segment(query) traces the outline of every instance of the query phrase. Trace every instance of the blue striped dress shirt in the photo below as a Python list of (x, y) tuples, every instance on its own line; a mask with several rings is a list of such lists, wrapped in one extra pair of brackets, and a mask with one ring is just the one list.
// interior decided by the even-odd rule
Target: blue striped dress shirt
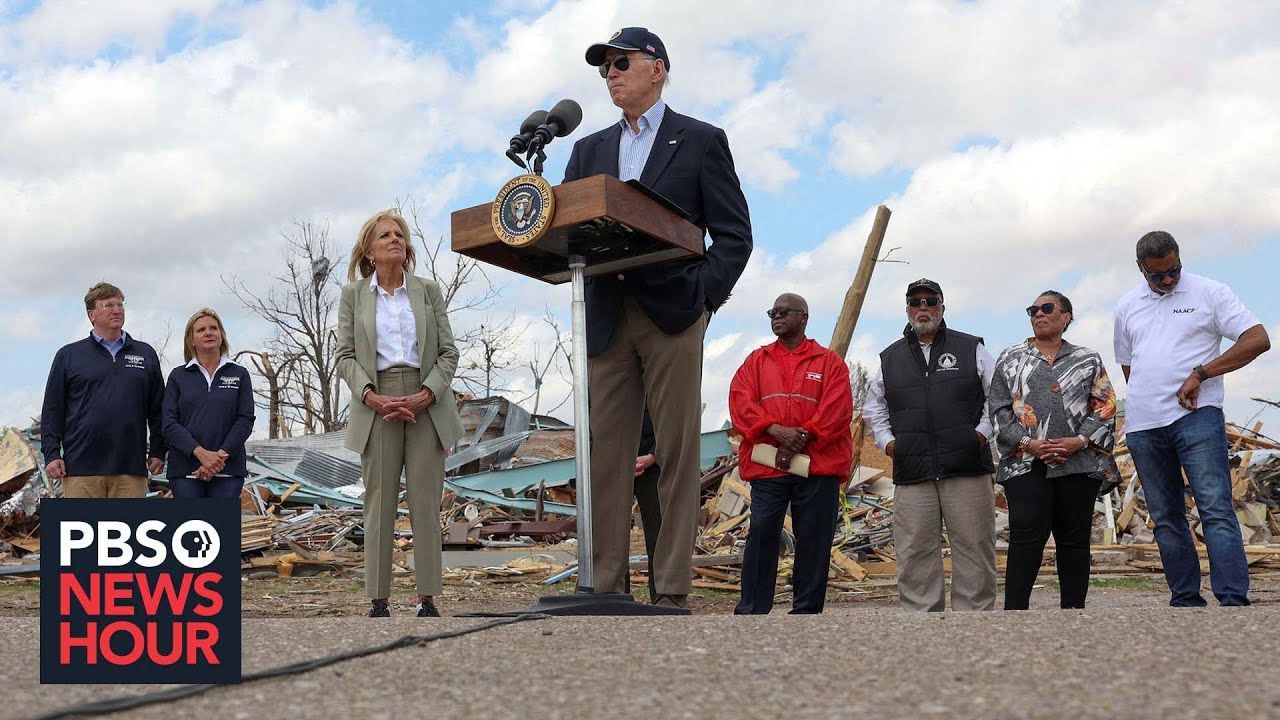
[(638, 133), (633, 132), (625, 117), (620, 120), (622, 131), (619, 144), (619, 178), (624, 181), (640, 178), (652, 148), (665, 113), (665, 103), (660, 97), (657, 102), (637, 120), (637, 124), (640, 129)]

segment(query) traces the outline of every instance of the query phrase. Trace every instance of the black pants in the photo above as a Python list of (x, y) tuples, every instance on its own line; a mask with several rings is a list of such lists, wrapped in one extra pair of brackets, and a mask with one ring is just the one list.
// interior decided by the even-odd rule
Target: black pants
[(1060, 608), (1084, 608), (1087, 593), (1090, 564), (1090, 542), (1094, 504), (1101, 482), (1084, 474), (1075, 474), (1052, 479), (1046, 477), (1046, 464), (1036, 460), (1028, 473), (1010, 479), (1003, 485), (1009, 512), (1010, 537), (1007, 561), (1004, 610), (1028, 610), (1030, 595), (1042, 562), (1044, 548), (1051, 532), (1055, 540), (1057, 572), (1061, 591)]
[(653, 562), (658, 535), (661, 527), (661, 510), (658, 489), (658, 484), (660, 477), (660, 468), (656, 464), (651, 466), (643, 473), (634, 479), (634, 494), (640, 514), (648, 560), (648, 585), (651, 601), (656, 595), (656, 588)]
[(743, 559), (741, 599), (735, 609), (735, 614), (768, 614), (773, 606), (781, 536), (787, 509), (790, 504), (795, 541), (795, 552), (792, 582), (793, 590), (793, 614), (820, 614), (824, 608), (831, 547), (837, 515), (840, 480), (834, 476), (812, 476), (808, 478), (789, 475), (780, 478), (751, 480), (751, 509), (750, 528)]

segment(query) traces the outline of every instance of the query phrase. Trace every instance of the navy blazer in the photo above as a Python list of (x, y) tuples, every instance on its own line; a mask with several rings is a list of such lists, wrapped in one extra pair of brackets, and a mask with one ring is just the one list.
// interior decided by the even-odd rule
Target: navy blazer
[[(679, 114), (667, 107), (640, 181), (687, 212), (692, 222), (708, 232), (713, 243), (703, 257), (690, 260), (674, 260), (626, 272), (620, 281), (615, 274), (586, 278), (587, 347), (590, 357), (603, 352), (612, 335), (614, 323), (624, 297), (630, 295), (660, 330), (667, 334), (678, 334), (693, 325), (704, 313), (716, 310), (725, 302), (749, 259), (753, 244), (748, 207), (735, 171), (725, 132), (713, 125)], [(576, 142), (565, 170), (564, 182), (600, 174), (619, 175), (618, 157), (622, 126), (617, 123)]]

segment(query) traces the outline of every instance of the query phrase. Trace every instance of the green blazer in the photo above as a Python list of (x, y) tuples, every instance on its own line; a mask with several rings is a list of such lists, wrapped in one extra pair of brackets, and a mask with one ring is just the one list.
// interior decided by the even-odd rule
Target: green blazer
[[(431, 390), (437, 399), (427, 410), (444, 449), (448, 450), (462, 435), (463, 429), (450, 386), (458, 364), (459, 355), (447, 316), (444, 298), (437, 283), (408, 274), (405, 282), (416, 324), (422, 376), (421, 385)], [(347, 384), (352, 394), (345, 446), (354, 452), (364, 453), (376, 413), (359, 401), (364, 388), (371, 385), (377, 392), (376, 351), (376, 293), (370, 290), (370, 279), (366, 277), (347, 284), (341, 294), (338, 325), (337, 372)]]

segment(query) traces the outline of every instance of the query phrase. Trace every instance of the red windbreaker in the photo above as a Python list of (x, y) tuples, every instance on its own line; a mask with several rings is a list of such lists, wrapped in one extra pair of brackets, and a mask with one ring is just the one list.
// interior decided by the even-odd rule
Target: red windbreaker
[(788, 350), (778, 341), (753, 351), (736, 373), (730, 386), (729, 407), (733, 427), (744, 437), (739, 452), (739, 472), (742, 480), (781, 477), (787, 473), (749, 460), (753, 446), (761, 442), (773, 444), (766, 431), (773, 423), (805, 429), (811, 438), (804, 452), (811, 457), (810, 475), (833, 475), (847, 481), (852, 459), (852, 441), (850, 431), (853, 407), (848, 369), (840, 356), (807, 337), (794, 351)]

